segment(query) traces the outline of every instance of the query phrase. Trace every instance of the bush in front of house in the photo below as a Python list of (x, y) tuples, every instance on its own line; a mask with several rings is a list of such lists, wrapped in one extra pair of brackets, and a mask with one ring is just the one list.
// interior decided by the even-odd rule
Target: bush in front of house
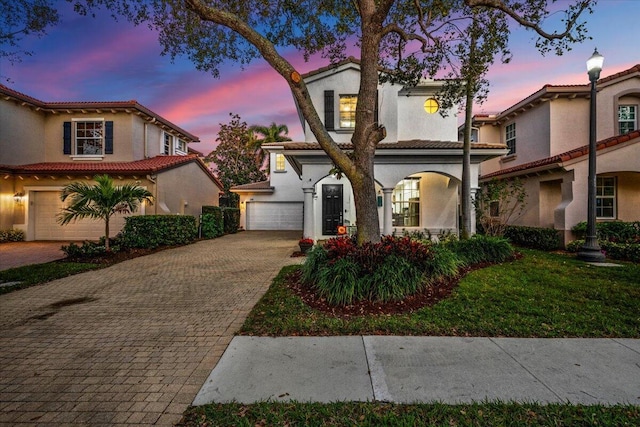
[(224, 232), (224, 219), (222, 209), (216, 206), (210, 206), (205, 208), (203, 205), (203, 210), (201, 222), (201, 227), (202, 237), (206, 239), (212, 239), (221, 236)]
[(460, 240), (450, 240), (443, 245), (453, 252), (464, 265), (468, 266), (485, 263), (499, 263), (504, 262), (510, 259), (515, 255), (515, 251), (507, 239), (503, 238), (477, 234), (468, 239)]
[(124, 246), (128, 248), (155, 248), (161, 246), (168, 246), (188, 244), (196, 240), (197, 236), (197, 226), (195, 217), (188, 215), (148, 215), (146, 216), (133, 216), (125, 218), (126, 222), (121, 234), (121, 238)]
[(546, 251), (551, 251), (559, 249), (562, 243), (560, 236), (556, 230), (551, 228), (530, 227), (522, 226), (507, 226), (505, 230), (504, 237), (509, 239), (514, 244), (525, 247)]
[[(608, 258), (620, 260), (625, 260), (640, 264), (640, 243), (620, 243), (604, 240), (599, 240), (598, 243), (601, 249)], [(566, 249), (568, 252), (577, 253), (586, 242), (582, 238), (571, 242), (567, 245)]]
[(240, 209), (236, 208), (226, 207), (222, 209), (224, 221), (224, 234), (231, 234), (235, 233), (239, 230), (240, 224)]
[(0, 243), (12, 242), (25, 241), (25, 234), (23, 230), (13, 229), (9, 229), (7, 230), (0, 230)]
[[(102, 255), (107, 253), (105, 237), (101, 237), (98, 242), (84, 241), (80, 246), (72, 242), (67, 246), (61, 246), (61, 250), (65, 253), (68, 258), (80, 260)], [(121, 236), (120, 234), (115, 238), (110, 238), (110, 247), (109, 252), (114, 253), (119, 252), (122, 248), (122, 243)]]
[[(608, 222), (602, 222), (596, 223), (596, 230), (598, 239), (619, 243), (640, 243), (640, 221), (631, 222), (615, 221)], [(580, 239), (585, 239), (587, 228), (587, 223), (583, 221), (575, 225), (572, 230), (578, 237)]]

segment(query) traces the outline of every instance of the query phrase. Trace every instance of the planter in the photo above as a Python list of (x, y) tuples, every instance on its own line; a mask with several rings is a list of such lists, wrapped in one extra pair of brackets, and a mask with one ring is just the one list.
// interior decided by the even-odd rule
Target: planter
[(299, 245), (301, 252), (305, 254), (313, 247), (313, 243), (299, 243)]

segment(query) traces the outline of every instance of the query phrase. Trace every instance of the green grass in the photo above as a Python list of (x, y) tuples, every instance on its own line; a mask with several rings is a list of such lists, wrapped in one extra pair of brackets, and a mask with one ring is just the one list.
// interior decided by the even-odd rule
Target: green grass
[(46, 282), (102, 267), (101, 265), (88, 263), (64, 262), (51, 262), (49, 263), (37, 264), (19, 267), (6, 270), (0, 272), (0, 282), (22, 282), (14, 286), (0, 287), (0, 294), (2, 294), (34, 285)]
[(276, 278), (268, 291), (252, 311), (240, 332), (247, 335), (268, 335), (281, 336), (304, 335), (348, 335), (371, 334), (467, 336), (546, 337), (615, 337), (640, 338), (640, 264), (623, 263), (623, 267), (597, 267), (588, 265), (570, 256), (523, 249), (524, 257), (519, 260), (489, 267), (472, 272), (462, 279), (458, 287), (450, 297), (431, 307), (427, 307), (410, 314), (341, 318), (331, 316), (310, 308), (287, 288), (285, 282), (286, 275), (300, 267), (296, 266), (285, 267)]
[(628, 405), (606, 406), (595, 405), (591, 406), (556, 404), (545, 405), (531, 404), (482, 403), (462, 405), (429, 404), (409, 405), (374, 403), (344, 402), (327, 404), (311, 403), (290, 403), (264, 402), (250, 405), (238, 404), (215, 404), (189, 408), (179, 426), (372, 426), (408, 426), (559, 426), (636, 426), (640, 417), (640, 407)]

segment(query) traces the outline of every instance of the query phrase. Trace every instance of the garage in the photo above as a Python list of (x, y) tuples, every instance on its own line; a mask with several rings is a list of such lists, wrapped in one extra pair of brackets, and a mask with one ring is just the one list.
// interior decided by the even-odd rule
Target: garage
[[(87, 219), (73, 221), (62, 227), (57, 221), (57, 216), (61, 211), (65, 204), (60, 200), (60, 192), (56, 191), (31, 191), (29, 197), (29, 208), (32, 212), (28, 215), (33, 219), (34, 240), (59, 240), (72, 241), (97, 240), (104, 235), (104, 221)], [(111, 218), (110, 225), (110, 233), (112, 237), (114, 236), (121, 230), (125, 223), (124, 216), (120, 215), (116, 215)]]
[(302, 230), (303, 226), (303, 202), (260, 202), (248, 201), (246, 204), (246, 226), (247, 230)]

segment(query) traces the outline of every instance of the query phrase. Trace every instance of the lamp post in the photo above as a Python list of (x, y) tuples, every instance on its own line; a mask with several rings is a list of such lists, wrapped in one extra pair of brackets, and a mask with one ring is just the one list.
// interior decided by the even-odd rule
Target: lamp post
[(589, 78), (591, 83), (590, 104), (590, 118), (588, 168), (588, 193), (587, 216), (587, 230), (585, 243), (578, 252), (578, 259), (590, 262), (602, 262), (605, 258), (597, 241), (596, 222), (596, 91), (596, 83), (600, 75), (604, 61), (604, 57), (598, 53), (597, 48), (587, 62), (587, 67)]

